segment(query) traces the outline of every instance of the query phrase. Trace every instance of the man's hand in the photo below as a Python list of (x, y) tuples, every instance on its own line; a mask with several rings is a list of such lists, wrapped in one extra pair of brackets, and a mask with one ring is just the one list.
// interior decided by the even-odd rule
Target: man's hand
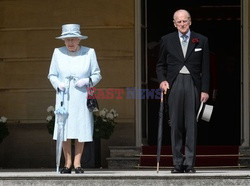
[(201, 100), (200, 101), (205, 103), (208, 99), (209, 98), (209, 94), (204, 92), (201, 92)]
[(165, 92), (167, 92), (167, 89), (169, 89), (169, 85), (167, 81), (162, 81), (160, 84), (160, 89), (164, 91)]

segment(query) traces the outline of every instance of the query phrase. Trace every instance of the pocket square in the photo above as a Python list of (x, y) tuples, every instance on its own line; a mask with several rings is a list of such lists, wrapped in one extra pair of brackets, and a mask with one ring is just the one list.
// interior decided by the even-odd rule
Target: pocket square
[(200, 51), (203, 49), (201, 48), (195, 48), (195, 52)]

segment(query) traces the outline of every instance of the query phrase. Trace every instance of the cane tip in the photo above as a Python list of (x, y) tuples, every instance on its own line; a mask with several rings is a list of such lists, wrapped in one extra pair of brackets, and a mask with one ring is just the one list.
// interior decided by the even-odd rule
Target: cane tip
[(159, 173), (159, 162), (157, 162), (157, 173)]

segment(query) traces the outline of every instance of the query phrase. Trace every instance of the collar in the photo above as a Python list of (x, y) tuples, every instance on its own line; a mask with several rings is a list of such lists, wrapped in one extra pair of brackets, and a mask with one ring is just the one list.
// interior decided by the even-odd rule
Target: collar
[[(189, 40), (191, 33), (190, 29), (186, 34), (188, 37)], [(178, 32), (179, 37), (180, 39), (183, 34), (182, 33), (178, 31)]]

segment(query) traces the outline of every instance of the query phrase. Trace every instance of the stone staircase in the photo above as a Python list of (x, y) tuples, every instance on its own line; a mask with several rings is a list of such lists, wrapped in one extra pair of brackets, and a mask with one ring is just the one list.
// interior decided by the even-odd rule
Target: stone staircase
[(246, 147), (240, 146), (239, 149), (239, 151), (241, 155), (239, 158), (239, 164), (246, 167), (250, 168), (250, 147)]
[[(84, 174), (75, 174), (74, 171), (70, 174), (67, 175), (57, 174), (54, 169), (0, 169), (0, 186), (25, 185), (39, 186), (42, 185), (46, 186), (53, 185), (55, 186), (60, 185), (70, 185), (74, 186), (78, 185), (91, 186), (111, 185), (120, 186), (136, 186), (134, 185), (143, 186), (145, 185), (150, 186), (156, 186), (171, 185), (175, 186), (180, 185), (218, 185), (222, 186), (227, 185), (250, 185), (250, 172), (249, 168), (220, 169), (216, 168), (205, 169), (197, 167), (197, 174), (189, 174), (185, 173), (181, 174), (171, 174), (169, 170), (162, 169), (158, 172), (152, 168), (148, 169), (135, 168), (140, 164), (141, 147), (127, 146), (109, 146), (110, 153), (110, 157), (107, 158), (108, 164), (108, 169), (90, 169), (86, 168)], [(245, 148), (240, 151), (245, 154), (241, 159), (247, 164), (249, 157), (245, 155), (249, 154), (250, 150)]]
[[(155, 162), (150, 166), (143, 166), (142, 162), (143, 154), (143, 147), (127, 146), (111, 146), (109, 147), (110, 153), (110, 157), (106, 159), (108, 163), (108, 169), (112, 170), (113, 169), (117, 169), (121, 170), (126, 169), (154, 169), (156, 164)], [(203, 165), (197, 167), (204, 168), (213, 168), (217, 169), (224, 168), (249, 168), (250, 166), (250, 148), (248, 147), (239, 147), (239, 149), (238, 154), (224, 155), (221, 158), (223, 158), (219, 161), (221, 165), (213, 165), (207, 166), (203, 164)], [(223, 166), (222, 162), (227, 160), (225, 159), (230, 159), (229, 162), (237, 161), (234, 158), (238, 157), (237, 163), (233, 166), (234, 165), (227, 166)], [(168, 169), (172, 168), (172, 164), (167, 165), (166, 167), (162, 166), (161, 168), (165, 169), (167, 168)], [(163, 157), (163, 164), (165, 158), (171, 158), (170, 155), (162, 155)], [(209, 158), (211, 159), (221, 155), (211, 155), (213, 156)], [(150, 158), (150, 156), (146, 155), (147, 156), (143, 158)], [(203, 158), (205, 157), (199, 157), (199, 154), (198, 156), (198, 161), (200, 159), (199, 158)], [(168, 163), (172, 161), (167, 161)]]
[(126, 169), (133, 169), (137, 166), (138, 166), (140, 158), (138, 156), (140, 153), (141, 149), (140, 147), (130, 146), (111, 146), (109, 147), (110, 153), (110, 157), (106, 159), (108, 163), (108, 169), (121, 169), (119, 170)]
[[(243, 153), (242, 155), (239, 151), (239, 147), (237, 146), (197, 146), (196, 150), (197, 152), (195, 167), (210, 168), (241, 168), (246, 167), (239, 164), (239, 158), (243, 157)], [(140, 161), (140, 166), (137, 168), (154, 168), (157, 164), (156, 160), (157, 156), (156, 157), (157, 151), (157, 146), (142, 146), (141, 148)], [(160, 167), (165, 168), (170, 168), (173, 166), (172, 157), (171, 146), (162, 146), (161, 151)]]

